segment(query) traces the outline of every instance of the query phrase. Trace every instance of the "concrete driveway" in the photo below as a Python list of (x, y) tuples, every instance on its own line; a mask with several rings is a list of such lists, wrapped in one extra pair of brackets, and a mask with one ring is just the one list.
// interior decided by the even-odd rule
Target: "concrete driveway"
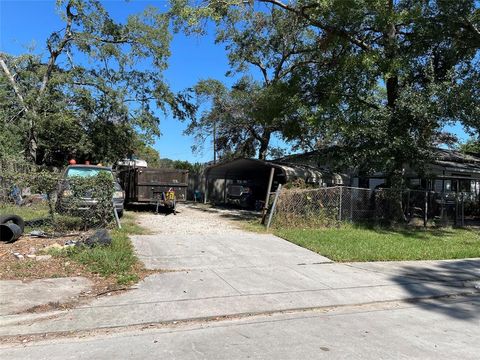
[[(326, 258), (271, 235), (256, 234), (238, 229), (238, 212), (200, 209), (185, 205), (176, 216), (145, 214), (139, 216), (139, 223), (151, 230), (152, 234), (132, 237), (133, 242), (141, 259), (152, 269), (165, 269), (171, 271), (150, 276), (130, 291), (120, 295), (100, 298), (85, 306), (52, 315), (36, 315), (35, 319), (28, 315), (5, 316), (1, 318), (0, 336), (83, 331), (102, 328), (125, 327), (179, 321), (202, 321), (226, 317), (242, 317), (312, 309), (409, 300), (415, 299), (420, 306), (425, 299), (440, 296), (474, 294), (478, 292), (480, 275), (480, 260), (367, 263), (333, 263)], [(449, 309), (449, 316), (460, 318), (467, 315), (460, 309)]]
[(140, 224), (154, 233), (144, 236), (133, 236), (132, 240), (142, 261), (151, 269), (167, 269), (171, 270), (188, 269), (194, 270), (203, 269), (222, 269), (249, 268), (329, 263), (330, 260), (272, 235), (247, 232), (239, 229), (235, 221), (249, 214), (236, 210), (218, 210), (211, 208), (182, 206), (179, 215), (159, 216), (148, 214), (140, 216)]

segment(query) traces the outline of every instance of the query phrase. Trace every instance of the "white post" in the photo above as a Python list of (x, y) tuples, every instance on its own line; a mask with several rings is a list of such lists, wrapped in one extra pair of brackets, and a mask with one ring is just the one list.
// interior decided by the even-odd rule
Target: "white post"
[(204, 202), (204, 204), (207, 204), (208, 192), (209, 185), (208, 182), (208, 177), (206, 177), (205, 186)]
[(112, 199), (113, 211), (116, 223), (119, 229), (121, 229), (122, 228), (115, 204)]
[(268, 210), (269, 201), (270, 193), (273, 182), (274, 175), (275, 169), (276, 168), (272, 167), (271, 168), (267, 189), (265, 201), (263, 209), (262, 220), (262, 224), (266, 223), (265, 222), (266, 215)]
[(277, 189), (272, 207), (270, 212), (269, 217), (266, 228), (269, 229), (273, 216), (273, 215), (275, 211), (278, 198), (279, 197), (282, 186), (280, 183)]

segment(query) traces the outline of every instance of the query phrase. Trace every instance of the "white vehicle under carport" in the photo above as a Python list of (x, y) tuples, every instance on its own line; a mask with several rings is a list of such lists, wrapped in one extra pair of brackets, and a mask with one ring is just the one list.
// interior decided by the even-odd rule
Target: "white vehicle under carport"
[[(67, 207), (68, 199), (73, 195), (69, 187), (69, 180), (76, 177), (87, 178), (96, 176), (101, 173), (106, 173), (111, 175), (114, 188), (113, 199), (112, 198), (113, 204), (119, 217), (123, 216), (125, 194), (119, 183), (116, 180), (111, 168), (107, 167), (91, 165), (70, 165), (64, 171), (59, 188), (56, 206), (58, 212), (64, 212)], [(81, 199), (75, 203), (75, 211), (87, 211), (96, 205), (98, 202), (92, 189), (84, 194)]]

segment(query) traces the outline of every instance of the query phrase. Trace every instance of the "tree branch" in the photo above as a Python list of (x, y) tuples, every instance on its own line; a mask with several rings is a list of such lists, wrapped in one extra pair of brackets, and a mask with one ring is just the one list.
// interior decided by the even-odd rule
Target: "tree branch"
[(248, 63), (249, 62), (253, 65), (257, 66), (261, 71), (265, 81), (265, 82), (267, 86), (270, 82), (267, 71), (264, 65), (261, 63), (257, 61), (253, 60), (248, 61), (247, 59)]
[(7, 65), (4, 60), (3, 55), (4, 54), (0, 54), (0, 65), (7, 78), (12, 86), (13, 90), (14, 90), (15, 94), (19, 100), (24, 112), (28, 113), (29, 111), (28, 107), (27, 107), (24, 99), (16, 82), (14, 77), (11, 73)]
[(366, 51), (370, 51), (372, 49), (368, 44), (361, 40), (356, 38), (351, 34), (342, 29), (337, 28), (323, 23), (317, 20), (313, 19), (304, 11), (311, 6), (305, 6), (299, 9), (285, 4), (278, 0), (259, 0), (260, 2), (269, 3), (273, 5), (277, 6), (285, 10), (292, 12), (306, 20), (313, 26), (343, 38), (355, 45)]
[(469, 19), (465, 19), (465, 23), (466, 27), (470, 29), (474, 34), (480, 38), (480, 29), (475, 26)]
[(67, 17), (67, 22), (63, 38), (54, 50), (48, 42), (47, 47), (50, 53), (50, 57), (47, 65), (47, 69), (43, 77), (39, 92), (40, 96), (43, 94), (47, 86), (57, 59), (65, 47), (73, 38), (71, 30), (74, 15), (71, 11), (72, 3), (68, 2), (66, 9)]

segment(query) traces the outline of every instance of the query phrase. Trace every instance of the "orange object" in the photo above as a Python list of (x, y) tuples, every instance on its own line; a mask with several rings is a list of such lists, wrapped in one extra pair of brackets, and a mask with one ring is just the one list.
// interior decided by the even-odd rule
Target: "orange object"
[(75, 165), (76, 164), (76, 160), (75, 159), (71, 159), (70, 161), (69, 159), (69, 164), (71, 165)]

